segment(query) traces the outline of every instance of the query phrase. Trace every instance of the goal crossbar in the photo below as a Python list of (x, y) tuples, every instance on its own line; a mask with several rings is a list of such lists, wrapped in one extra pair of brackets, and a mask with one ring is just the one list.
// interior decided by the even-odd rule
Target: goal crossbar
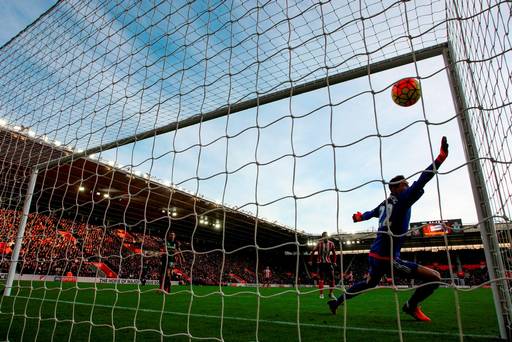
[(61, 158), (45, 162), (35, 166), (37, 168), (44, 167), (46, 168), (61, 164), (103, 151), (124, 146), (132, 143), (194, 125), (211, 120), (266, 104), (278, 101), (289, 97), (307, 93), (329, 86), (366, 76), (370, 73), (377, 73), (414, 62), (442, 55), (448, 44), (446, 42), (391, 58), (373, 63), (360, 67), (321, 78), (284, 89), (265, 95), (237, 103), (231, 104), (206, 113), (199, 113), (169, 124), (105, 144), (88, 149), (84, 151), (61, 157)]

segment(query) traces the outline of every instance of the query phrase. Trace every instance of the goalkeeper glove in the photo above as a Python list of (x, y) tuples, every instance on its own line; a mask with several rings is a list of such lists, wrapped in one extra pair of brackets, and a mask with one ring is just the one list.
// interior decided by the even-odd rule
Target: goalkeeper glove
[(353, 222), (361, 222), (363, 219), (362, 214), (361, 212), (357, 212), (352, 216)]
[(438, 165), (442, 164), (444, 162), (448, 155), (448, 146), (447, 139), (444, 135), (441, 142), (440, 154), (439, 152), (439, 154), (435, 161)]

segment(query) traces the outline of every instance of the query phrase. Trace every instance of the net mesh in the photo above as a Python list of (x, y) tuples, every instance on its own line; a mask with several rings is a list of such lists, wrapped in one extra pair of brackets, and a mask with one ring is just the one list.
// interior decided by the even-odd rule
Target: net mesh
[(510, 245), (511, 241), (510, 226), (510, 141), (508, 133), (510, 126), (510, 102), (506, 95), (510, 86), (510, 60), (511, 42), (509, 37), (510, 25), (510, 4), (495, 2), (484, 3), (475, 3), (470, 6), (452, 6), (449, 11), (450, 15), (458, 19), (449, 23), (448, 28), (454, 59), (460, 61), (456, 66), (458, 77), (465, 101), (464, 108), (468, 128), (474, 133), (470, 143), (476, 154), (472, 158), (477, 158), (482, 171), (481, 179), (478, 183), (483, 187), (489, 202), (481, 205), (481, 228), (484, 233), (492, 237), (488, 248), (489, 258), (496, 260), (493, 272), (496, 279), (505, 279), (495, 284), (500, 292), (499, 299), (495, 299), (497, 306), (505, 317), (505, 324), (510, 336), (510, 319), (512, 311), (509, 286), (511, 263)]
[[(377, 334), (386, 340), (441, 336), (454, 339), (504, 337), (510, 329), (510, 212), (510, 37), (510, 2), (501, 1), (455, 3), (448, 1), (256, 1), (69, 1), (61, 1), (0, 49), (0, 165), (0, 244), (2, 276), (14, 265), (11, 293), (0, 298), (1, 338), (8, 340), (104, 339), (245, 340), (313, 340), (320, 332), (333, 339), (369, 339)], [(446, 296), (449, 308), (427, 302), (426, 307), (442, 316), (443, 324), (419, 328), (401, 314), (401, 306), (414, 290), (426, 285), (391, 272), (382, 279), (381, 287), (365, 291), (369, 301), (360, 306), (347, 302), (334, 317), (318, 296), (319, 271), (307, 263), (323, 231), (329, 231), (337, 252), (335, 295), (364, 277), (368, 268), (367, 253), (376, 234), (377, 222), (353, 224), (352, 213), (372, 209), (389, 195), (388, 180), (400, 172), (411, 182), (436, 158), (441, 135), (449, 136), (450, 156), (413, 210), (413, 223), (402, 252), (402, 257), (440, 272), (442, 288), (431, 298)], [(403, 77), (417, 77), (423, 93), (414, 107), (399, 107), (391, 101), (390, 87)], [(472, 293), (494, 301), (486, 320), (464, 303)], [(369, 320), (366, 309), (378, 297), (384, 309)], [(472, 186), (477, 205), (487, 205), (490, 211), (483, 217), (470, 199)], [(463, 101), (462, 108), (453, 107), (450, 86)], [(478, 174), (489, 197), (484, 198), (474, 176)], [(29, 180), (35, 166), (39, 171), (32, 190)], [(491, 283), (494, 292), (477, 292)], [(331, 283), (326, 281), (324, 296), (329, 296)], [(450, 66), (440, 55), (450, 53)], [(475, 155), (462, 153), (474, 147)]]
[[(327, 72), (333, 74), (392, 57), (415, 49), (420, 49), (446, 40), (443, 12), (444, 6), (441, 1), (407, 4), (413, 8), (407, 31), (403, 3), (390, 1), (371, 4), (302, 2), (298, 3), (266, 2), (257, 5), (240, 2), (161, 2), (153, 3), (60, 1), (51, 11), (21, 33), (2, 49), (1, 67), (4, 71), (2, 83), (13, 91), (2, 95), (2, 116), (20, 125), (31, 127), (37, 136), (45, 135), (73, 148), (85, 149), (115, 141), (180, 120), (320, 78), (324, 78)], [(362, 23), (365, 18), (366, 30), (361, 34)], [(29, 94), (22, 89), (30, 89)]]

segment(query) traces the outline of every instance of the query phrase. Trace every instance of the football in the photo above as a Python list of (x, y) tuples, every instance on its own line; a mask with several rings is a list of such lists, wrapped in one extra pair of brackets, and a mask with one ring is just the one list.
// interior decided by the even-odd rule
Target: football
[(392, 86), (391, 93), (393, 101), (398, 105), (406, 107), (414, 105), (421, 97), (421, 92), (420, 85), (417, 79), (413, 78), (405, 78), (398, 81)]

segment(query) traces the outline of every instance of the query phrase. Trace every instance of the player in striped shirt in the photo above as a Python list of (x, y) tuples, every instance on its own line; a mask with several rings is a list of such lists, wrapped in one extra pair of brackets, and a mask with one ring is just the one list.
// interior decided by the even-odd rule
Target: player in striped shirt
[(272, 276), (272, 272), (269, 267), (268, 265), (263, 271), (263, 287), (270, 287), (270, 284)]
[(379, 227), (377, 236), (370, 249), (369, 258), (369, 274), (367, 279), (356, 283), (337, 299), (327, 302), (332, 313), (336, 314), (337, 307), (345, 301), (357, 295), (362, 291), (376, 287), (384, 274), (391, 275), (391, 271), (401, 276), (421, 280), (424, 284), (417, 288), (411, 297), (403, 306), (403, 311), (420, 321), (430, 321), (430, 318), (423, 313), (418, 304), (427, 298), (439, 287), (440, 277), (439, 272), (415, 263), (400, 259), (400, 252), (404, 237), (409, 229), (412, 205), (424, 194), (424, 187), (433, 177), (436, 171), (448, 156), (448, 145), (446, 137), (442, 137), (440, 153), (433, 163), (423, 171), (418, 180), (410, 186), (403, 176), (396, 176), (389, 182), (390, 196), (373, 210), (362, 213), (358, 212), (353, 215), (353, 221), (358, 222), (375, 218), (379, 218)]
[[(318, 271), (318, 283), (320, 294), (320, 298), (323, 299), (324, 298), (323, 291), (324, 286), (324, 282), (327, 276), (330, 285), (329, 290), (329, 296), (332, 300), (336, 298), (333, 293), (335, 282), (334, 268), (336, 264), (336, 253), (334, 243), (328, 239), (328, 233), (323, 231), (322, 235), (322, 239), (318, 242), (316, 246), (311, 253), (309, 257), (312, 258), (315, 252), (317, 253), (316, 258), (317, 267)], [(310, 258), (310, 260), (310, 265), (312, 262)]]

